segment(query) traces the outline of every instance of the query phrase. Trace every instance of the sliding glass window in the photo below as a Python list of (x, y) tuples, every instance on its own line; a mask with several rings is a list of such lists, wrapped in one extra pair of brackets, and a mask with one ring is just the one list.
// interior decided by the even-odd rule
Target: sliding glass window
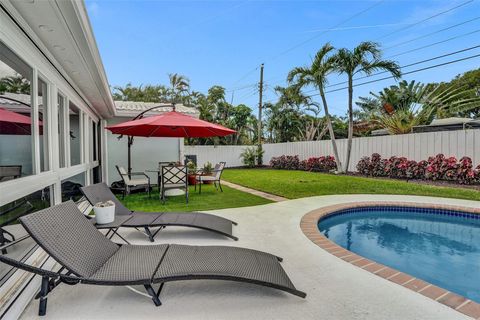
[(39, 112), (38, 123), (38, 128), (40, 140), (39, 139), (40, 161), (40, 168), (41, 172), (50, 170), (49, 158), (48, 131), (48, 110), (49, 106), (48, 95), (48, 87), (47, 83), (40, 78), (38, 78), (38, 108)]
[(0, 41), (0, 183), (30, 175), (34, 172), (33, 159), (33, 148), (31, 91), (32, 69), (12, 51)]
[(81, 122), (81, 112), (79, 108), (70, 102), (69, 111), (69, 122), (70, 130), (69, 134), (70, 144), (70, 157), (72, 166), (80, 164), (82, 162), (81, 141), (82, 137)]

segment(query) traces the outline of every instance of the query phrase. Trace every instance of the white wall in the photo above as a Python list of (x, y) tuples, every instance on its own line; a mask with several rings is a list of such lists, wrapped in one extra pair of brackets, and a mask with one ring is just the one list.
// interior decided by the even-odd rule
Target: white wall
[[(135, 137), (131, 150), (132, 158), (132, 172), (142, 172), (148, 169), (158, 169), (158, 162), (169, 161), (179, 161), (180, 148), (178, 147), (183, 143), (183, 139), (175, 138), (163, 138), (153, 137), (149, 138), (139, 137)], [(119, 165), (124, 166), (127, 170), (128, 158), (127, 136), (119, 140), (117, 135), (112, 134), (107, 129), (108, 175), (108, 184), (121, 179), (114, 165)], [(111, 125), (130, 120), (130, 118), (121, 118), (118, 117), (108, 120), (108, 125)], [(153, 173), (147, 173), (151, 178), (151, 183), (157, 183), (157, 176)]]
[[(357, 163), (363, 156), (369, 156), (373, 153), (379, 153), (382, 157), (403, 156), (416, 161), (425, 160), (430, 156), (442, 153), (448, 156), (455, 156), (459, 158), (466, 156), (471, 157), (475, 165), (480, 164), (480, 129), (466, 130), (420, 133), (374, 137), (362, 137), (353, 139), (351, 160), (349, 170), (354, 171)], [(314, 156), (333, 155), (330, 139), (320, 141), (312, 141), (269, 144), (262, 145), (265, 152), (263, 160), (267, 165), (272, 157), (284, 155), (299, 155), (300, 159), (306, 159)], [(241, 166), (240, 153), (248, 146), (185, 146), (185, 154), (197, 154), (199, 164), (209, 161), (213, 163), (221, 161), (227, 161), (227, 167)], [(346, 152), (346, 139), (337, 140), (341, 160), (343, 160)]]

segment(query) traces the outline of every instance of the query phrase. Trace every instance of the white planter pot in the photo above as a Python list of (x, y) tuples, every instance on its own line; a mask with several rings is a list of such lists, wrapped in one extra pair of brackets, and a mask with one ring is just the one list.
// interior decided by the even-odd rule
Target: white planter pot
[(101, 224), (105, 224), (113, 222), (115, 218), (115, 205), (107, 207), (95, 207), (93, 208), (95, 213), (96, 219), (96, 223)]

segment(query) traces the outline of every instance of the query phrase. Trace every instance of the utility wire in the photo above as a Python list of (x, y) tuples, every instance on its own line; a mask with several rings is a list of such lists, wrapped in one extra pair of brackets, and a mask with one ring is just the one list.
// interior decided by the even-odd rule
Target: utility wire
[[(470, 0), (460, 4), (456, 6), (423, 19), (409, 25), (407, 27), (398, 29), (377, 39), (378, 40), (382, 39), (393, 34), (406, 30), (414, 26), (435, 18), (439, 16), (455, 10), (474, 1), (475, 0)], [(444, 28), (428, 34), (393, 45), (385, 49), (385, 50), (393, 48), (411, 42), (422, 39), (441, 32), (463, 25), (476, 20), (480, 19), (480, 16), (464, 21), (446, 28)], [(403, 52), (389, 57), (393, 57), (409, 53), (426, 48), (432, 46), (447, 42), (466, 36), (476, 33), (480, 30), (476, 30), (465, 34), (458, 35), (454, 37), (438, 42)], [(283, 77), (277, 77), (266, 80), (269, 81), (282, 78)]]
[(413, 27), (420, 24), (430, 20), (447, 13), (451, 12), (473, 2), (475, 0), (469, 0), (458, 5), (441, 12), (438, 13), (416, 22), (408, 25), (408, 26), (401, 28), (386, 34), (376, 39), (377, 41), (388, 37), (394, 34), (404, 31)]
[(448, 30), (452, 29), (459, 26), (464, 25), (473, 21), (480, 19), (480, 15), (476, 17), (456, 24), (445, 28), (443, 28), (427, 34), (401, 42), (388, 47), (383, 48), (384, 51), (413, 42), (442, 32)]
[[(402, 75), (406, 75), (415, 73), (435, 68), (455, 63), (471, 59), (478, 57), (480, 57), (480, 54), (470, 56), (450, 61), (434, 65), (418, 69), (403, 73)], [(381, 81), (394, 78), (393, 76), (390, 76), (382, 78), (355, 84), (354, 83), (353, 87), (361, 86), (363, 85)], [(324, 92), (326, 93), (330, 93), (346, 89), (348, 89), (348, 87), (344, 87), (342, 88), (336, 89)], [(320, 94), (316, 93), (318, 94), (310, 95), (309, 97), (317, 96)]]
[(396, 54), (388, 56), (388, 58), (391, 58), (407, 54), (413, 52), (417, 51), (434, 46), (464, 37), (470, 35), (480, 32), (480, 29), (476, 29), (476, 30), (466, 33), (459, 35), (443, 40), (432, 43), (416, 48), (409, 50)]
[[(333, 29), (337, 28), (346, 23), (367, 12), (376, 7), (384, 2), (385, 2), (385, 0), (381, 0), (379, 1), (374, 3), (374, 4), (359, 12), (340, 22), (324, 31), (317, 34), (281, 52), (277, 55), (270, 59), (271, 60), (275, 60), (284, 55), (294, 50), (299, 47), (300, 47), (313, 40), (318, 38), (326, 33), (327, 33)], [(474, 0), (469, 0), (472, 1)]]
[[(480, 48), (480, 44), (471, 47), (448, 53), (437, 56), (412, 63), (405, 65), (402, 66), (402, 68), (407, 68), (416, 65), (431, 61), (436, 60), (450, 56)], [(383, 74), (388, 73), (388, 71), (384, 71), (376, 73), (373, 74), (360, 77), (353, 79), (353, 81), (355, 81), (363, 79), (372, 77)], [(327, 86), (324, 88), (329, 88), (334, 87), (348, 83), (348, 81), (344, 81), (336, 83)], [(304, 93), (308, 93), (316, 91), (317, 90), (309, 90)]]

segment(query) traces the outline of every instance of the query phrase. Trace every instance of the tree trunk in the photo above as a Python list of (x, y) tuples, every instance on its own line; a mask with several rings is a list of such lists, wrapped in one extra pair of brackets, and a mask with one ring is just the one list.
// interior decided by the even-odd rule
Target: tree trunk
[(349, 100), (348, 105), (348, 115), (349, 119), (348, 126), (348, 134), (347, 147), (346, 156), (344, 164), (344, 172), (348, 172), (349, 165), (350, 161), (352, 145), (353, 135), (353, 75), (349, 75), (348, 78), (348, 96)]
[(330, 115), (328, 110), (328, 106), (323, 87), (320, 87), (320, 93), (322, 100), (323, 105), (326, 119), (329, 132), (333, 150), (334, 155), (337, 166), (337, 171), (341, 173), (343, 172), (341, 162), (339, 156), (333, 128)]

